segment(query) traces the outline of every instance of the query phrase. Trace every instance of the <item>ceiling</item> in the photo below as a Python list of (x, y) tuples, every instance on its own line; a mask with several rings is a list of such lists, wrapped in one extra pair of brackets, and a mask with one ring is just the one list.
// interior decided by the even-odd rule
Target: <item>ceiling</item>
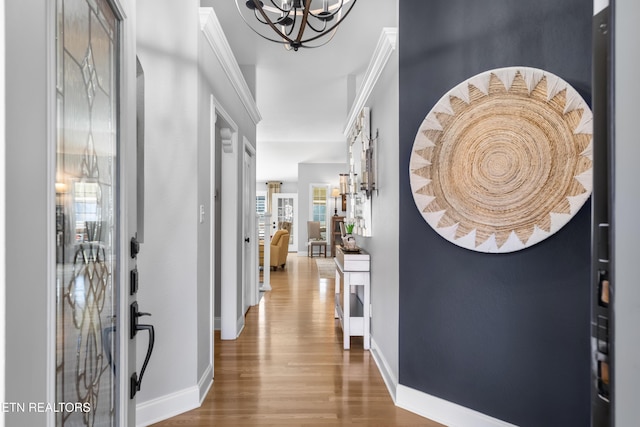
[[(314, 49), (301, 49), (297, 51), (287, 51), (282, 45), (264, 40), (254, 33), (239, 16), (235, 0), (201, 0), (202, 7), (213, 7), (239, 64), (244, 65), (255, 65), (256, 79), (256, 101), (263, 120), (257, 125), (257, 181), (278, 180), (284, 182), (297, 182), (298, 163), (342, 163), (346, 161), (346, 147), (343, 133), (352, 99), (371, 58), (383, 27), (397, 27), (397, 0), (360, 0), (340, 26), (334, 38), (327, 45)], [(239, 2), (243, 8), (244, 0)]]

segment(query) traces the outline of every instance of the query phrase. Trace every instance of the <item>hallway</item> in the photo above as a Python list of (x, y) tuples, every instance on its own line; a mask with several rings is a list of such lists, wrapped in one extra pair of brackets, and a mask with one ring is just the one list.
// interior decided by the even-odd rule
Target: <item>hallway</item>
[(237, 341), (221, 341), (217, 332), (215, 339), (215, 378), (211, 390), (200, 408), (153, 425), (157, 427), (190, 426), (336, 426), (355, 424), (373, 426), (420, 426), (435, 427), (440, 425), (396, 407), (392, 401), (371, 354), (362, 349), (362, 338), (352, 338), (351, 351), (342, 350), (342, 331), (333, 316), (334, 279), (319, 279), (315, 260), (289, 253), (286, 271), (271, 272), (272, 291), (266, 293), (259, 305), (250, 309), (246, 317), (246, 327)]

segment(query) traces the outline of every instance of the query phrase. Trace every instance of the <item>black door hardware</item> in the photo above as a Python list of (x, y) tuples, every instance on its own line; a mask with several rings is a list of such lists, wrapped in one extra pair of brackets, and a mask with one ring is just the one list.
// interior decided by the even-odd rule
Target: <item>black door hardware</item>
[(130, 245), (130, 254), (131, 258), (135, 259), (140, 251), (140, 244), (136, 237), (135, 236), (131, 238)]
[(134, 269), (130, 271), (130, 291), (129, 293), (132, 297), (133, 294), (134, 296), (138, 289), (138, 272), (137, 268), (134, 268)]
[(149, 324), (139, 324), (138, 321), (139, 317), (144, 316), (151, 316), (150, 313), (139, 312), (137, 302), (133, 302), (130, 306), (130, 338), (134, 338), (138, 331), (148, 331), (149, 335), (149, 341), (146, 355), (140, 372), (139, 378), (136, 372), (133, 373), (130, 380), (130, 398), (133, 399), (141, 387), (142, 380), (153, 350), (155, 339), (155, 335), (154, 326)]

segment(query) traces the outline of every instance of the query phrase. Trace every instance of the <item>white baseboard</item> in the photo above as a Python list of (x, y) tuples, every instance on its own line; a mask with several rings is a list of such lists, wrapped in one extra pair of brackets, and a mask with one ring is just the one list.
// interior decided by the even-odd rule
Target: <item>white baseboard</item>
[(210, 363), (198, 382), (199, 394), (199, 404), (201, 405), (205, 398), (213, 383), (213, 367)]
[(220, 331), (221, 329), (221, 318), (219, 317), (214, 317), (214, 330)]
[(494, 418), (476, 411), (431, 395), (412, 389), (401, 384), (397, 386), (396, 401), (396, 405), (424, 417), (443, 424), (450, 427), (518, 427), (513, 424)]
[(213, 383), (213, 369), (212, 365), (208, 365), (198, 382), (198, 385), (145, 402), (138, 404), (136, 408), (136, 427), (144, 427), (159, 422), (201, 406), (205, 398)]
[(200, 406), (200, 391), (198, 386), (194, 386), (145, 402), (137, 404), (136, 411), (136, 427), (144, 427), (167, 419), (196, 408)]
[(244, 329), (245, 325), (245, 315), (243, 314), (237, 319), (236, 326), (236, 339), (239, 337)]
[(394, 403), (396, 403), (396, 395), (398, 384), (397, 379), (383, 354), (381, 353), (379, 348), (373, 337), (370, 338), (371, 346), (370, 351), (372, 355), (380, 373), (386, 385), (390, 395)]

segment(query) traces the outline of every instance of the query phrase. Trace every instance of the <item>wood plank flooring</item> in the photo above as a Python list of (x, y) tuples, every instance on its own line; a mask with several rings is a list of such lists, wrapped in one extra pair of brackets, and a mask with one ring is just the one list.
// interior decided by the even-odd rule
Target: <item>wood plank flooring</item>
[(245, 426), (336, 426), (355, 425), (378, 426), (417, 426), (436, 427), (442, 425), (395, 407), (370, 353), (362, 350), (362, 338), (352, 338), (351, 350), (342, 350), (342, 331), (334, 316), (334, 279), (318, 279), (315, 260), (289, 253), (286, 271), (271, 272), (272, 291), (265, 293), (260, 304), (250, 309), (246, 317), (246, 327), (237, 341), (221, 341), (215, 333), (215, 377), (213, 385), (201, 407), (154, 425), (158, 427)]

